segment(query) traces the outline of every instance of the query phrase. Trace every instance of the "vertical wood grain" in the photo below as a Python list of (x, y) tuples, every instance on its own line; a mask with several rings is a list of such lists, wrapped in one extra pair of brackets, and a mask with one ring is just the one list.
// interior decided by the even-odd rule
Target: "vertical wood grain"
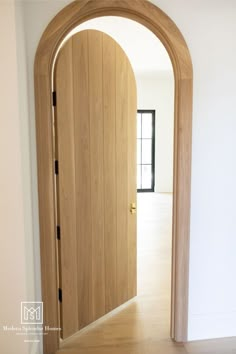
[(88, 35), (85, 31), (73, 36), (73, 72), (74, 94), (74, 125), (75, 157), (76, 179), (76, 213), (77, 247), (78, 256), (77, 257), (77, 269), (75, 269), (78, 279), (78, 308), (79, 328), (81, 329), (92, 321), (92, 256), (91, 258), (92, 242), (91, 213), (91, 164), (90, 166), (91, 153), (89, 103), (89, 76)]
[(104, 248), (104, 178), (103, 174), (104, 164), (103, 158), (104, 146), (103, 128), (104, 124), (103, 119), (103, 84), (102, 45), (103, 47), (102, 33), (97, 31), (88, 31), (89, 73), (89, 94), (88, 98), (89, 106), (90, 132), (90, 170), (91, 192), (91, 201), (90, 220), (92, 231), (92, 248), (87, 256), (92, 258), (92, 277), (93, 321), (105, 314), (105, 271)]
[[(175, 150), (176, 158), (178, 162), (178, 179), (175, 173), (175, 187), (174, 192), (176, 196), (175, 202), (177, 206), (174, 210), (173, 221), (175, 228), (175, 239), (173, 244), (175, 255), (172, 260), (175, 262), (174, 287), (175, 300), (174, 305), (175, 312), (174, 319), (174, 332), (175, 338), (182, 338), (182, 333), (188, 333), (188, 320), (185, 308), (188, 301), (188, 292), (183, 292), (183, 289), (188, 289), (189, 282), (188, 273), (188, 268), (186, 265), (186, 257), (189, 253), (189, 240), (190, 226), (188, 222), (190, 219), (190, 207), (186, 208), (189, 198), (191, 187), (191, 179), (185, 181), (185, 184), (183, 184), (186, 174), (191, 172), (191, 141), (192, 121), (188, 119), (192, 112), (192, 80), (185, 79), (181, 81), (181, 92), (178, 93), (179, 97), (179, 108), (182, 114), (179, 118), (175, 127), (178, 138), (178, 148)], [(190, 94), (190, 98), (186, 101), (186, 97)], [(176, 302), (179, 298), (183, 301)], [(184, 224), (186, 228), (182, 228)]]
[[(58, 57), (55, 71), (57, 96), (57, 141), (59, 165), (59, 175), (58, 212), (61, 222), (61, 260), (60, 275), (63, 293), (61, 312), (64, 339), (126, 301), (135, 294), (136, 274), (135, 262), (136, 238), (136, 216), (130, 218), (129, 204), (136, 200), (136, 179), (135, 175), (136, 157), (136, 92), (135, 81), (130, 64), (124, 52), (113, 39), (101, 32), (92, 30), (76, 33), (63, 47)], [(129, 139), (133, 147), (129, 149)]]
[[(134, 74), (132, 68), (128, 62), (128, 129), (128, 203), (135, 203), (137, 207), (137, 164), (136, 160), (137, 146), (136, 148), (137, 140), (137, 97), (136, 82)], [(137, 214), (128, 213), (128, 229), (127, 233), (128, 243), (128, 298), (131, 298), (137, 295)]]
[(116, 246), (117, 248), (117, 216), (116, 193), (117, 178), (116, 173), (116, 100), (116, 43), (112, 39), (105, 35), (103, 35), (103, 103), (104, 125), (104, 204), (105, 216), (104, 221), (105, 261), (105, 286), (106, 312), (109, 312), (117, 306), (117, 281), (116, 277), (117, 261)]
[(128, 100), (127, 93), (128, 85), (127, 72), (127, 60), (120, 48), (116, 47), (116, 164), (117, 186), (117, 270), (116, 274), (117, 278), (117, 296), (118, 304), (121, 304), (127, 300), (128, 296), (128, 273), (127, 275), (128, 267), (128, 242), (127, 238), (129, 210), (128, 191), (128, 118)]
[(77, 269), (76, 232), (76, 206), (75, 183), (74, 137), (73, 85), (72, 58), (72, 41), (70, 38), (59, 55), (55, 71), (55, 86), (57, 93), (56, 122), (57, 129), (57, 147), (60, 173), (57, 177), (58, 183), (58, 196), (57, 196), (59, 208), (58, 213), (58, 220), (60, 221), (61, 239), (58, 243), (60, 244), (59, 251), (60, 269), (64, 271), (60, 272), (61, 286), (63, 293), (63, 301), (61, 305), (61, 316), (63, 324), (63, 337), (67, 337), (78, 331), (78, 318), (77, 314), (78, 306), (77, 300), (78, 296), (77, 287), (77, 277), (75, 269)]
[[(43, 80), (43, 83), (36, 79), (35, 84), (35, 93), (37, 120), (36, 122), (37, 126), (37, 149), (38, 171), (38, 185), (39, 207), (40, 233), (41, 274), (42, 284), (42, 298), (44, 303), (43, 314), (44, 325), (52, 327), (59, 326), (58, 299), (58, 292), (57, 271), (58, 269), (56, 253), (56, 233), (55, 216), (54, 161), (52, 133), (53, 129), (51, 111), (51, 80)], [(46, 332), (44, 343), (44, 353), (51, 354), (55, 352), (59, 345), (59, 334), (53, 331)]]

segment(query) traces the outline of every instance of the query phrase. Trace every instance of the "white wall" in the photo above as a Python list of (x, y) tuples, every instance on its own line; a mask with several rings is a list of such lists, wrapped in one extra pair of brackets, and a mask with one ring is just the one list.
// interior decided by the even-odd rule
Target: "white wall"
[(173, 193), (173, 148), (174, 126), (174, 79), (172, 71), (153, 75), (136, 75), (137, 90), (138, 98), (138, 109), (154, 109), (156, 112), (156, 132), (155, 141), (156, 145), (155, 152), (155, 191), (161, 193)]
[[(23, 337), (8, 332), (4, 332), (2, 326), (19, 326), (21, 321), (20, 313), (21, 309), (20, 305), (21, 301), (27, 301), (27, 286), (26, 255), (25, 232), (23, 200), (23, 171), (24, 167), (22, 157), (19, 108), (17, 66), (16, 53), (15, 16), (14, 1), (9, 0), (0, 2), (0, 42), (1, 46), (0, 67), (0, 164), (0, 237), (1, 242), (0, 253), (0, 277), (1, 281), (0, 302), (0, 340), (1, 352), (8, 354), (23, 353), (27, 354), (29, 351), (29, 346), (24, 341)], [(27, 192), (28, 198), (32, 197), (29, 189)]]
[[(206, 1), (192, 0), (152, 0), (174, 20), (186, 39), (192, 56), (194, 72), (193, 142), (192, 165), (192, 188), (190, 266), (189, 312), (189, 340), (236, 335), (236, 259), (235, 254), (236, 244), (235, 200), (236, 196), (236, 165), (235, 161), (236, 141), (235, 137), (236, 125), (236, 107), (235, 103), (236, 91), (236, 40), (236, 2), (232, 0), (210, 0)], [(5, 147), (1, 149), (1, 263), (1, 306), (1, 319), (18, 322), (18, 301), (32, 293), (32, 275), (35, 281), (35, 298), (40, 297), (37, 199), (33, 81), (33, 62), (37, 44), (46, 25), (55, 14), (70, 1), (42, 0), (26, 1), (17, 5), (23, 8), (25, 32), (25, 50), (17, 48), (17, 62), (27, 68), (28, 91), (26, 85), (21, 83), (21, 103), (24, 96), (24, 107), (18, 107), (17, 99), (15, 42), (12, 1), (1, 2), (1, 41), (7, 48), (0, 60), (5, 62), (1, 67), (1, 124), (5, 126), (0, 131), (0, 142)], [(3, 342), (9, 354), (13, 353), (26, 354), (27, 350), (19, 339), (5, 336)], [(24, 123), (18, 122), (20, 113)], [(31, 266), (34, 274), (27, 271)], [(30, 146), (30, 155), (25, 149)]]
[(192, 168), (190, 268), (189, 311), (189, 340), (218, 337), (236, 336), (236, 259), (235, 255), (236, 243), (235, 201), (236, 197), (236, 164), (235, 160), (236, 142), (236, 106), (235, 102), (236, 92), (236, 72), (235, 68), (236, 58), (236, 2), (232, 0), (210, 0), (206, 1), (190, 0), (180, 0), (174, 1), (156, 0), (155, 3), (160, 5), (176, 23), (185, 37), (192, 57), (194, 73)]

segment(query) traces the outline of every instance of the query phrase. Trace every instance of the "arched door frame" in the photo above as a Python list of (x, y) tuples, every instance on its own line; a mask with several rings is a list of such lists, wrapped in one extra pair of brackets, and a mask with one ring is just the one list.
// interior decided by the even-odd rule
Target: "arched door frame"
[[(57, 259), (55, 213), (54, 156), (52, 82), (53, 63), (58, 49), (64, 38), (78, 25), (92, 18), (104, 16), (118, 16), (137, 21), (152, 31), (162, 42), (169, 54), (173, 67), (175, 79), (174, 148), (174, 178), (173, 211), (172, 267), (172, 286), (171, 337), (178, 341), (187, 341), (188, 319), (189, 250), (190, 220), (191, 164), (192, 110), (192, 84), (193, 78), (191, 58), (185, 40), (174, 22), (160, 9), (146, 0), (78, 0), (71, 3), (55, 16), (46, 29), (41, 38), (35, 57), (35, 97), (36, 119), (37, 149), (40, 234), (41, 260), (42, 297), (44, 304), (44, 324), (52, 327), (59, 326), (57, 286)], [(44, 338), (44, 354), (54, 354), (59, 346), (59, 332), (51, 331)]]

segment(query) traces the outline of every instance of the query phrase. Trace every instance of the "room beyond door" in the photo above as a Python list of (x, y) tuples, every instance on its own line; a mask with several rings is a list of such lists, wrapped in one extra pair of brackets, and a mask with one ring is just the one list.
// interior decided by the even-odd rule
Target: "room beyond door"
[(62, 331), (62, 337), (66, 338), (125, 302), (136, 295), (136, 217), (135, 212), (136, 194), (136, 85), (132, 68), (126, 55), (120, 46), (109, 36), (99, 31), (87, 30), (73, 35), (63, 46), (58, 55), (54, 72), (54, 86), (56, 93), (55, 122), (55, 151), (58, 162), (56, 180), (58, 239), (58, 279), (60, 291), (60, 315)]

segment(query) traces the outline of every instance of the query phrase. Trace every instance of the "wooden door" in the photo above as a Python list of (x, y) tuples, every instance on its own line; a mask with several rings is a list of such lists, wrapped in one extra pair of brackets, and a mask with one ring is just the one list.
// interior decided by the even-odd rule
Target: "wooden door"
[(59, 52), (54, 71), (54, 82), (57, 99), (55, 110), (56, 156), (59, 166), (59, 172), (57, 176), (57, 222), (60, 229), (60, 240), (58, 240), (59, 286), (62, 290), (62, 300), (60, 304), (60, 313), (62, 332), (62, 337), (66, 338), (125, 302), (136, 295), (136, 215), (130, 212), (131, 203), (136, 203), (136, 85), (132, 68), (126, 55), (120, 46), (109, 36), (99, 31), (87, 30), (76, 34), (69, 39)]

